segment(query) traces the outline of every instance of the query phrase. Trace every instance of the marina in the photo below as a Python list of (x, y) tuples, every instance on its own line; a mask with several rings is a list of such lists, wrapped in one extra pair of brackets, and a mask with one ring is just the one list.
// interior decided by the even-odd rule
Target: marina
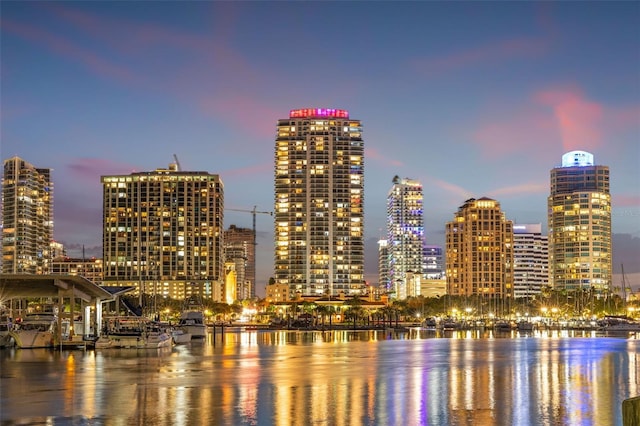
[(570, 425), (583, 424), (622, 426), (621, 402), (640, 393), (640, 341), (636, 334), (609, 336), (596, 331), (545, 330), (522, 333), (515, 330), (507, 334), (476, 330), (434, 331), (411, 327), (407, 332), (338, 330), (329, 332), (276, 330), (246, 331), (231, 326), (223, 335), (208, 332), (206, 338), (155, 350), (121, 349), (76, 351), (70, 350), (4, 348), (0, 352), (0, 422), (42, 424), (139, 424), (152, 425), (197, 424), (272, 425), (313, 424), (367, 424), (500, 425), (509, 424)]

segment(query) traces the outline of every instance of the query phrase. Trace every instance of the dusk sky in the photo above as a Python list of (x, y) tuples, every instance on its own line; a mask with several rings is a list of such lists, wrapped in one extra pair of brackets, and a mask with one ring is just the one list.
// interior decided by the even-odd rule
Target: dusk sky
[[(597, 164), (610, 166), (611, 180), (615, 285), (621, 285), (621, 264), (629, 285), (640, 287), (640, 2), (366, 2), (204, 2), (60, 2), (0, 2), (1, 123), (2, 160), (18, 155), (37, 167), (54, 169), (55, 239), (65, 244), (70, 255), (102, 255), (102, 190), (99, 176), (167, 168), (176, 153), (183, 170), (218, 173), (224, 183), (226, 208), (273, 211), (274, 150), (277, 119), (287, 118), (291, 109), (316, 107), (345, 109), (362, 122), (365, 147), (365, 228), (368, 281), (377, 282), (377, 241), (385, 229), (385, 200), (395, 174), (423, 182), (427, 244), (443, 245), (445, 225), (466, 199), (486, 196), (499, 201), (508, 218), (518, 223), (542, 223), (545, 234), (549, 173), (566, 151), (583, 150), (593, 153)], [(264, 284), (272, 274), (273, 220), (267, 215), (258, 215), (258, 295), (264, 296)], [(249, 213), (226, 211), (224, 224), (251, 228), (252, 219)]]

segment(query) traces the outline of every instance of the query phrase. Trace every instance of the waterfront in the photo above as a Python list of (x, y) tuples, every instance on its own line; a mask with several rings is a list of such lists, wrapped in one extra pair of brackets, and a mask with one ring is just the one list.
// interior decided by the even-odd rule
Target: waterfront
[(0, 349), (0, 421), (4, 425), (14, 424), (197, 425), (490, 425), (622, 425), (620, 405), (624, 399), (640, 395), (640, 342), (635, 335), (604, 336), (591, 332), (552, 331), (504, 335), (475, 331), (458, 331), (442, 334), (413, 330), (401, 333), (385, 331), (347, 331), (321, 332), (279, 331), (228, 332), (223, 336), (209, 334), (205, 340), (162, 350), (119, 349), (79, 351), (36, 349)]

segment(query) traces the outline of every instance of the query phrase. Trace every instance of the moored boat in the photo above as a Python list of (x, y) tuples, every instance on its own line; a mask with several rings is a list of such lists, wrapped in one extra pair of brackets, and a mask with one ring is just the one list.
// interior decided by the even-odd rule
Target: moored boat
[(11, 319), (7, 316), (2, 315), (4, 316), (0, 316), (0, 348), (14, 346), (14, 340), (10, 333), (13, 328), (13, 323)]
[(624, 316), (607, 316), (597, 322), (600, 331), (609, 332), (640, 332), (640, 322)]
[(203, 306), (194, 299), (190, 298), (185, 301), (185, 306), (182, 312), (178, 323), (177, 328), (181, 329), (186, 333), (190, 334), (192, 338), (205, 338), (207, 331)]
[(24, 318), (17, 320), (9, 333), (17, 348), (40, 348), (53, 347), (55, 343), (58, 318), (56, 310), (53, 305), (45, 305), (38, 311), (27, 313)]
[(173, 342), (172, 336), (160, 324), (141, 317), (114, 317), (106, 319), (102, 334), (95, 343), (95, 349), (118, 348), (151, 349), (158, 349), (172, 346)]

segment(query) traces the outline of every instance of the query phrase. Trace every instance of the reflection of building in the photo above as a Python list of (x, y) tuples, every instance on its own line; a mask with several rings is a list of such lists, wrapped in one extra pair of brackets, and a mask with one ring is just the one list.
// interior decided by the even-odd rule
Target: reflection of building
[(4, 161), (4, 170), (2, 184), (2, 272), (16, 274), (45, 274), (49, 272), (51, 258), (50, 245), (53, 234), (53, 184), (51, 180), (51, 169), (37, 168), (17, 156)]
[(488, 198), (472, 199), (467, 200), (458, 210), (453, 221), (446, 223), (446, 265), (447, 293), (451, 295), (479, 295), (491, 298), (513, 297), (513, 223), (506, 219), (497, 201)]
[(127, 175), (102, 177), (104, 207), (103, 230), (104, 285), (133, 286), (144, 292), (164, 295), (172, 298), (183, 299), (192, 295), (213, 298), (212, 288), (215, 283), (224, 284), (224, 269), (222, 243), (223, 221), (223, 184), (219, 177), (205, 172), (180, 171), (175, 164), (168, 169), (160, 169), (150, 172), (140, 172)]
[(517, 224), (513, 226), (514, 232), (514, 298), (520, 298), (531, 297), (540, 294), (542, 288), (548, 285), (548, 237), (541, 234), (542, 224)]
[(556, 288), (563, 289), (594, 288), (602, 290), (608, 289), (612, 278), (611, 225), (611, 204), (609, 174), (609, 167), (594, 165), (594, 158), (592, 154), (582, 151), (573, 151), (562, 155), (562, 165), (550, 170), (551, 190), (548, 200), (549, 266), (551, 283)]
[(224, 233), (224, 249), (226, 261), (234, 263), (237, 277), (237, 297), (239, 300), (251, 298), (255, 296), (255, 276), (254, 263), (255, 251), (253, 230), (245, 228), (239, 228), (232, 224)]
[(64, 257), (57, 257), (52, 260), (51, 267), (51, 274), (72, 275), (76, 275), (81, 276), (96, 284), (102, 284), (103, 268), (103, 264), (102, 259), (91, 258), (89, 259), (83, 259)]
[(423, 196), (421, 183), (411, 179), (401, 179), (396, 175), (393, 180), (393, 185), (387, 195), (387, 240), (388, 262), (388, 274), (395, 298), (404, 299), (408, 296), (416, 296), (415, 279), (420, 280), (425, 272), (425, 247), (423, 213)]
[(347, 111), (334, 109), (300, 109), (290, 111), (289, 118), (278, 120), (275, 156), (275, 279), (278, 284), (288, 284), (291, 298), (296, 292), (305, 295), (336, 295), (341, 292), (349, 295), (362, 294), (364, 290), (364, 236), (363, 232), (364, 204), (364, 147), (360, 120), (350, 119)]

